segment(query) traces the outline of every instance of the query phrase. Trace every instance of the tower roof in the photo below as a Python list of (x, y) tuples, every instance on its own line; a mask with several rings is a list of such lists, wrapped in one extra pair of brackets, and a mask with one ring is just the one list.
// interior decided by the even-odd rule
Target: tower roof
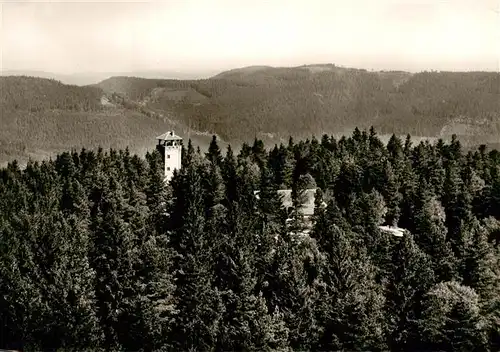
[(169, 131), (157, 137), (156, 138), (156, 139), (161, 140), (182, 140), (181, 136), (175, 135), (174, 131)]

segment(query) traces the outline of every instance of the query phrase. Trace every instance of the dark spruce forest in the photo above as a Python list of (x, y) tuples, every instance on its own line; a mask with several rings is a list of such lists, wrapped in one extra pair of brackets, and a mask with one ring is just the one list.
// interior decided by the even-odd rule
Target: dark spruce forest
[[(183, 81), (114, 77), (93, 86), (77, 87), (34, 77), (1, 77), (0, 155), (5, 164), (0, 170), (0, 349), (27, 351), (487, 351), (500, 351), (500, 152), (492, 147), (499, 141), (499, 73), (373, 72), (320, 65), (296, 68), (255, 67), (225, 72), (209, 80)], [(168, 183), (164, 182), (164, 163), (153, 139), (170, 128), (183, 135), (182, 166)], [(315, 189), (314, 214), (307, 220), (300, 209), (307, 189)], [(285, 209), (278, 190), (291, 189), (292, 206)], [(381, 230), (381, 224), (405, 229), (401, 238)]]
[[(459, 141), (412, 144), (411, 139), (391, 138), (386, 147), (373, 130), (355, 130), (350, 137), (295, 140), (267, 149), (260, 139), (244, 145), (237, 155), (229, 147), (223, 152), (214, 138), (206, 154), (188, 144), (183, 151), (183, 166), (168, 184), (163, 182), (163, 161), (156, 149), (142, 158), (126, 150), (85, 150), (61, 153), (54, 159), (30, 163), (22, 170), (16, 161), (0, 170), (0, 347), (29, 351), (70, 350), (157, 351), (498, 351), (500, 347), (500, 152), (483, 148), (465, 153)], [(305, 222), (299, 210), (304, 189), (317, 187), (312, 231), (307, 235), (300, 234)], [(285, 210), (276, 190), (292, 188), (293, 207)], [(379, 230), (382, 223), (407, 229), (403, 237), (397, 237)]]

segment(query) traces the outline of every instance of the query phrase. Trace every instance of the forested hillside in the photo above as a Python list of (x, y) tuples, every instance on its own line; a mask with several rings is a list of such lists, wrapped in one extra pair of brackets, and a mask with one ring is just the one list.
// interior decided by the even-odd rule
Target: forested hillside
[[(17, 159), (24, 164), (29, 158), (40, 160), (72, 148), (125, 148), (129, 146), (132, 152), (144, 154), (146, 150), (154, 148), (154, 137), (175, 126), (182, 131), (182, 126), (176, 123), (127, 105), (113, 103), (101, 88), (93, 87), (82, 87), (66, 85), (54, 80), (31, 77), (13, 76), (0, 78), (0, 165), (9, 161)], [(193, 140), (199, 145), (209, 144), (210, 136), (197, 136), (193, 133)]]
[[(191, 351), (499, 351), (500, 342), (500, 152), (483, 148), (465, 153), (459, 140), (413, 145), (409, 136), (405, 141), (393, 136), (385, 146), (374, 131), (356, 130), (349, 136), (338, 139), (324, 134), (322, 139), (293, 140), (277, 146), (265, 145), (260, 139), (242, 146), (236, 155), (230, 147), (223, 152), (214, 138), (206, 155), (189, 144), (183, 149), (183, 166), (168, 185), (163, 183), (162, 162), (159, 152), (148, 153), (144, 159), (125, 150), (85, 150), (60, 153), (56, 159), (30, 163), (22, 170), (15, 161), (0, 170), (0, 346), (28, 351), (52, 350)], [(315, 204), (327, 203), (327, 207), (316, 206), (310, 236), (298, 235), (305, 222), (298, 210), (304, 188), (317, 187)], [(275, 191), (291, 187), (294, 205), (288, 215)], [(379, 231), (380, 224), (392, 224), (407, 229), (402, 238)]]
[(465, 146), (492, 145), (500, 143), (500, 74), (489, 72), (426, 72), (414, 74), (403, 72), (376, 72), (338, 67), (334, 65), (312, 65), (298, 67), (278, 68), (261, 66), (230, 70), (208, 79), (196, 80), (173, 80), (126, 77), (113, 77), (93, 86), (80, 87), (62, 84), (54, 80), (29, 77), (0, 77), (0, 164), (16, 158), (24, 162), (30, 158), (39, 159), (70, 148), (124, 148), (128, 145), (132, 152), (143, 153), (154, 146), (153, 137), (173, 128), (182, 136), (190, 135), (196, 145), (208, 146), (210, 135), (216, 134), (226, 142), (251, 142), (255, 136), (271, 143), (285, 141), (291, 135), (297, 138), (318, 137), (325, 133), (338, 135), (347, 134), (356, 126), (367, 128), (372, 125), (388, 138), (393, 132), (402, 137), (408, 133), (421, 137), (439, 137), (449, 140), (453, 134), (459, 135)]
[(369, 72), (365, 70), (343, 68), (332, 65), (314, 65), (293, 68), (251, 67), (224, 72), (210, 79), (193, 81), (165, 80), (152, 80), (127, 77), (113, 77), (97, 85), (109, 93), (118, 93), (130, 100), (157, 111), (164, 111), (201, 131), (212, 131), (227, 140), (249, 141), (256, 136), (272, 135), (279, 139), (290, 135), (306, 138), (312, 134), (335, 133), (351, 130), (356, 126), (368, 127), (373, 125), (383, 134), (408, 134), (432, 137), (451, 137), (455, 133), (468, 143), (500, 142), (500, 74), (484, 72), (457, 73), (453, 72), (426, 72), (415, 74), (403, 72)]

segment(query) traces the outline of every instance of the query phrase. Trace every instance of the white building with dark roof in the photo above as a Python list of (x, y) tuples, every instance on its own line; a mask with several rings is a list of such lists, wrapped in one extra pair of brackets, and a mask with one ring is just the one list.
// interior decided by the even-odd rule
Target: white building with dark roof
[[(316, 188), (304, 190), (301, 195), (301, 203), (299, 209), (304, 218), (304, 224), (305, 228), (301, 235), (308, 235), (310, 232), (314, 222), (310, 221), (313, 214), (314, 216)], [(290, 189), (277, 190), (277, 194), (281, 195), (282, 204), (289, 214), (290, 207), (293, 207), (292, 194), (292, 190)], [(381, 232), (398, 237), (402, 237), (406, 230), (402, 228), (391, 226), (378, 226)], [(257, 199), (259, 199), (259, 191), (255, 191), (254, 193)], [(321, 206), (326, 207), (327, 205), (324, 201)], [(292, 219), (287, 219), (288, 223)]]
[(182, 138), (174, 133), (174, 131), (169, 131), (155, 138), (159, 141), (156, 147), (161, 154), (164, 162), (164, 180), (168, 182), (173, 177), (174, 171), (181, 168), (182, 156)]
[[(300, 205), (299, 210), (304, 217), (309, 217), (314, 214), (315, 202), (315, 198), (316, 188), (311, 188), (303, 191), (300, 196), (302, 201)], [(284, 208), (288, 210), (293, 206), (292, 193), (292, 189), (282, 189), (276, 191), (281, 197), (282, 203)], [(260, 191), (253, 191), (258, 200)], [(326, 203), (323, 204), (326, 206)]]

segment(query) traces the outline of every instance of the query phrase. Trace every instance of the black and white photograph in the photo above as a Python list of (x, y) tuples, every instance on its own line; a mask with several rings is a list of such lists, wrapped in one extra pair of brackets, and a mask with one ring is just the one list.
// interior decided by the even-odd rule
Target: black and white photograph
[(500, 0), (79, 0), (0, 0), (0, 352), (156, 352), (297, 351), (500, 352)]

